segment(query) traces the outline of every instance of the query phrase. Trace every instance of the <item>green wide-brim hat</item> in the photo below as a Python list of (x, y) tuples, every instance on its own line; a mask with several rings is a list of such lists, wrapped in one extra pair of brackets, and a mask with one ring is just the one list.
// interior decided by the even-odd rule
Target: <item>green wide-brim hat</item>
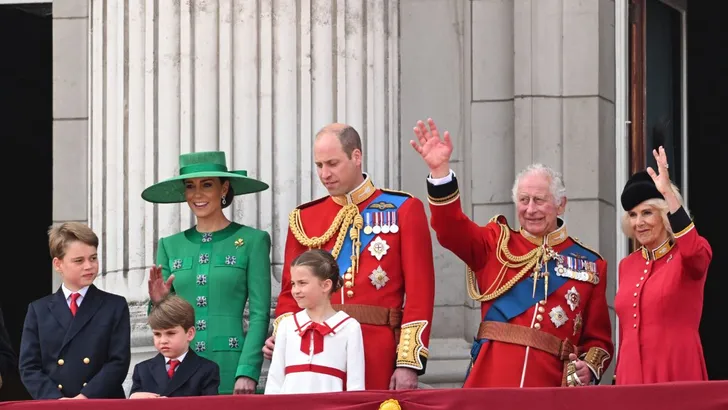
[(212, 151), (183, 154), (179, 158), (179, 175), (157, 183), (145, 189), (141, 195), (144, 200), (154, 203), (175, 203), (186, 202), (184, 180), (194, 178), (209, 178), (214, 177), (227, 178), (235, 196), (263, 191), (269, 188), (268, 184), (247, 176), (247, 170), (227, 170), (225, 153), (220, 151)]

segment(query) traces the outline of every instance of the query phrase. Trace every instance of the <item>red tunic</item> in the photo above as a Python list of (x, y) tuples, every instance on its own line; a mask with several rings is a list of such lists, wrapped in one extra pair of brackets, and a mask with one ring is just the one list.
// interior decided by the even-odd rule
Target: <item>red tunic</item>
[(622, 385), (685, 381), (700, 381), (708, 379), (699, 332), (699, 327), (703, 306), (704, 287), (708, 268), (713, 254), (707, 240), (700, 236), (683, 208), (669, 216), (675, 240), (670, 240), (651, 252), (643, 248), (631, 254), (619, 263), (619, 288), (615, 298), (615, 309), (619, 319), (619, 348), (616, 372), (616, 383)]
[[(394, 330), (387, 326), (362, 324), (365, 358), (366, 390), (387, 390), (395, 367), (413, 368), (423, 375), (426, 364), (434, 303), (434, 267), (432, 253), (432, 244), (427, 219), (422, 202), (405, 193), (391, 191), (386, 193), (407, 197), (397, 211), (396, 223), (400, 229), (395, 233), (380, 233), (365, 247), (361, 249), (358, 272), (354, 276), (353, 286), (334, 293), (331, 300), (333, 304), (353, 304), (375, 306), (392, 309), (403, 309), (400, 342), (395, 341)], [(310, 238), (323, 235), (332, 224), (337, 214), (341, 209), (342, 198), (325, 197), (299, 207), (301, 224), (306, 235)], [(300, 309), (291, 294), (290, 275), (290, 264), (294, 258), (308, 249), (297, 240), (289, 226), (282, 277), (282, 286), (275, 313), (277, 318), (286, 313), (298, 312)], [(350, 194), (350, 200), (357, 204), (360, 212), (379, 203), (378, 197), (382, 190), (374, 188), (367, 176), (365, 183)], [(389, 247), (379, 261), (369, 248), (379, 237)], [(336, 235), (322, 247), (328, 251), (334, 247), (336, 239)], [(386, 206), (380, 209), (392, 210)]]
[[(581, 355), (598, 378), (609, 365), (613, 351), (610, 320), (605, 296), (607, 264), (600, 256), (569, 237), (563, 224), (545, 238), (549, 245), (556, 253), (571, 247), (570, 253), (578, 253), (577, 258), (588, 254), (594, 259), (599, 280), (597, 284), (581, 280), (569, 279), (542, 302), (527, 305), (525, 312), (512, 318), (508, 323), (547, 332), (563, 340), (567, 339), (579, 348), (579, 352), (590, 352)], [(507, 246), (512, 255), (521, 256), (543, 244), (544, 238), (536, 238), (524, 231), (511, 231), (504, 217), (498, 216), (482, 227), (470, 220), (461, 210), (456, 178), (450, 182), (436, 186), (428, 183), (431, 214), (431, 224), (441, 245), (454, 253), (474, 271), (479, 291), (497, 288), (518, 274), (521, 268), (507, 268), (502, 281), (497, 279), (503, 266), (498, 259), (498, 243), (502, 228), (510, 231), (510, 237)], [(463, 387), (554, 387), (562, 385), (564, 362), (550, 353), (521, 345), (492, 340), (483, 344)], [(481, 303), (481, 312), (483, 319), (498, 298)], [(525, 275), (520, 281), (530, 280), (529, 275)], [(560, 312), (565, 313), (565, 317), (556, 314)]]

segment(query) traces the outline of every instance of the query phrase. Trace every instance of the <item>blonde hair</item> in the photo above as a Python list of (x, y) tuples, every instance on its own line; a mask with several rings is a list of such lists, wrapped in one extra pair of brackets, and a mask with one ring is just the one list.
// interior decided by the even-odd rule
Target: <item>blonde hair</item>
[(48, 229), (50, 257), (61, 259), (65, 256), (67, 248), (71, 242), (78, 241), (98, 249), (99, 240), (96, 234), (85, 224), (77, 222), (67, 222), (56, 226), (52, 226)]
[(191, 304), (179, 296), (173, 295), (169, 295), (158, 304), (153, 307), (148, 318), (148, 322), (152, 330), (165, 330), (174, 328), (180, 326), (186, 331), (195, 326), (195, 311)]
[[(659, 198), (652, 198), (642, 202), (638, 205), (645, 205), (659, 212), (662, 218), (664, 226), (671, 239), (675, 236), (668, 218), (669, 208), (666, 200)], [(635, 239), (634, 231), (631, 224), (629, 214), (631, 210), (623, 212), (621, 223), (621, 228), (624, 234), (630, 238)], [(674, 193), (681, 204), (683, 199), (677, 186), (673, 184), (671, 184)]]

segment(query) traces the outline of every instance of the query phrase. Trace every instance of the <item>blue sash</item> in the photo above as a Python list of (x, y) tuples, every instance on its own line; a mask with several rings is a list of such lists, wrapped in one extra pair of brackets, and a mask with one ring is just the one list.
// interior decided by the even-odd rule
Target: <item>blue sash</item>
[[(491, 306), (484, 317), (483, 321), (507, 322), (527, 311), (538, 303), (543, 298), (544, 292), (544, 279), (540, 278), (536, 285), (535, 298), (533, 290), (534, 280), (531, 275), (525, 279), (521, 280), (508, 291), (496, 299)], [(555, 269), (557, 264), (555, 260), (550, 260), (547, 265), (549, 276), (549, 282), (548, 297), (552, 294), (570, 279), (566, 277), (558, 276)], [(482, 346), (489, 340), (487, 339), (475, 339), (471, 349), (471, 364), (468, 369), (466, 378), (477, 358)], [(560, 255), (569, 255), (570, 253), (583, 252), (583, 248), (577, 244), (574, 244), (559, 252)], [(590, 251), (587, 257), (592, 262), (597, 259)]]
[[(343, 276), (353, 263), (351, 259), (353, 243), (351, 238), (347, 232), (341, 249), (337, 258), (337, 262), (340, 268), (340, 275)], [(386, 209), (389, 211), (395, 211), (409, 198), (406, 196), (393, 194), (386, 192), (381, 192), (370, 204), (381, 204), (379, 203), (391, 204), (396, 209)], [(360, 232), (360, 241), (361, 243), (360, 252), (364, 251), (370, 242), (376, 235), (375, 233), (365, 234), (363, 228)], [(360, 212), (366, 224), (367, 218), (367, 214), (373, 214), (380, 211), (370, 206)], [(370, 215), (369, 220), (374, 221), (374, 215)], [(400, 224), (399, 218), (397, 218), (397, 223)]]

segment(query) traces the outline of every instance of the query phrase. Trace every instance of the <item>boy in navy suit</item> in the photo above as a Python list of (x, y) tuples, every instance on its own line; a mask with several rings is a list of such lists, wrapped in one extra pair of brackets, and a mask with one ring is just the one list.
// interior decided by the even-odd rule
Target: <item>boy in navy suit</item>
[(81, 223), (69, 222), (49, 229), (49, 246), (54, 268), (61, 275), (63, 283), (57, 292), (33, 302), (29, 305), (22, 333), (19, 360), (19, 368), (22, 382), (33, 399), (72, 399), (125, 398), (122, 384), (126, 377), (130, 363), (130, 319), (126, 298), (99, 290), (93, 283), (98, 274), (99, 266), (97, 251), (98, 237), (88, 226)]
[(160, 353), (154, 357), (140, 363), (135, 366), (132, 378), (131, 399), (144, 398), (198, 396), (217, 395), (220, 383), (219, 366), (214, 362), (199, 356), (188, 347), (195, 336), (195, 309), (185, 300), (177, 296), (171, 295), (155, 306), (150, 312), (148, 321), (153, 333), (155, 347)]

